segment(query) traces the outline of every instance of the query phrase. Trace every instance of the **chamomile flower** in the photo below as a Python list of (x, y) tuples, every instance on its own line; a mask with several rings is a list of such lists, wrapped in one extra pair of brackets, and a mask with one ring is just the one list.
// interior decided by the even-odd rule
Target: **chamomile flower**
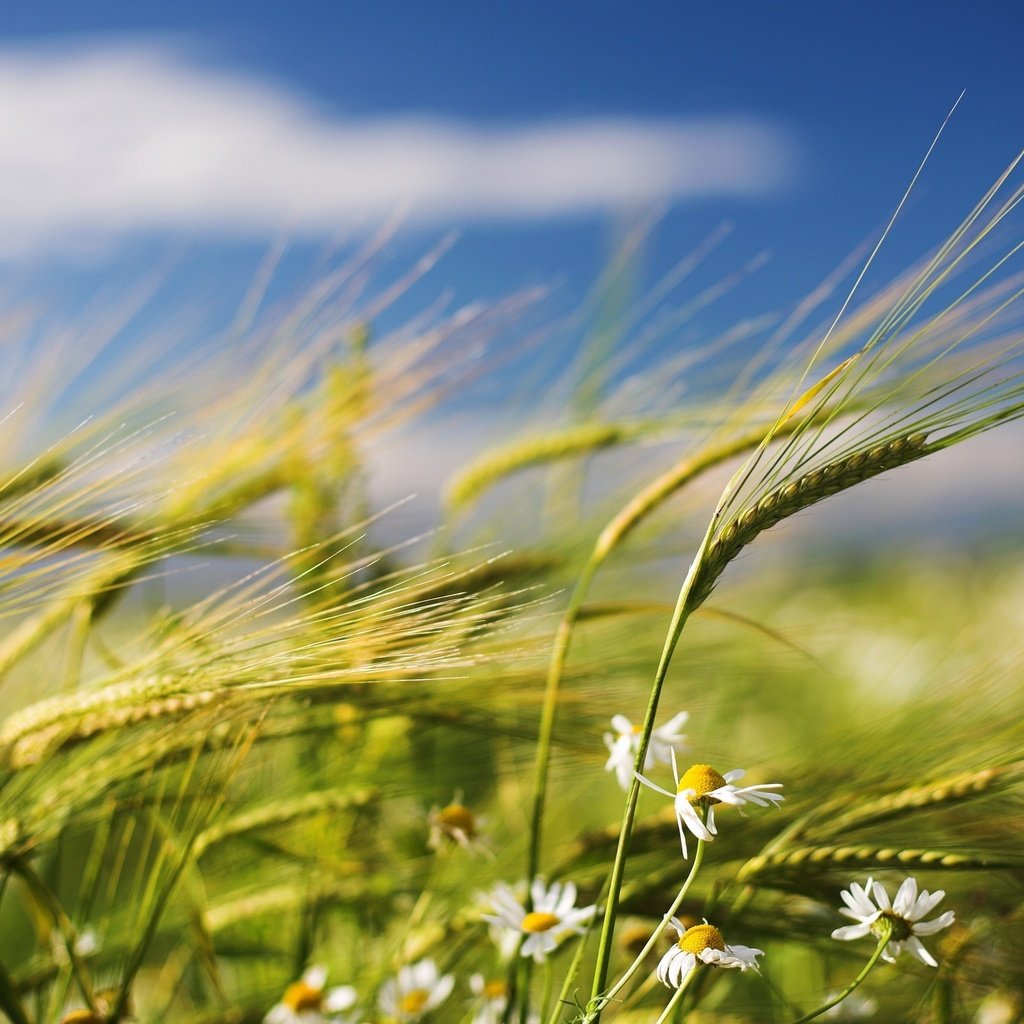
[(379, 1004), (382, 1011), (389, 1016), (403, 1022), (416, 1021), (445, 1001), (450, 994), (454, 985), (454, 974), (441, 975), (434, 961), (428, 958), (400, 968), (397, 978), (386, 981), (379, 992)]
[(952, 924), (955, 918), (954, 911), (947, 911), (931, 921), (922, 920), (945, 896), (943, 889), (930, 894), (926, 889), (919, 893), (916, 878), (910, 877), (905, 878), (891, 903), (886, 888), (869, 876), (864, 886), (852, 882), (850, 889), (841, 891), (841, 898), (846, 905), (838, 911), (858, 923), (839, 928), (832, 932), (832, 937), (841, 940), (852, 940), (872, 934), (880, 937), (886, 924), (891, 930), (891, 938), (881, 957), (892, 963), (904, 948), (927, 966), (938, 967), (937, 963), (917, 937), (930, 935)]
[(480, 972), (470, 976), (470, 988), (476, 997), (475, 1002), (476, 1009), (471, 1024), (501, 1024), (508, 1005), (508, 985), (504, 979), (487, 980)]
[(289, 985), (285, 991), (280, 1002), (270, 1009), (264, 1019), (264, 1024), (325, 1024), (342, 1020), (339, 1015), (352, 1008), (357, 1001), (357, 992), (350, 986), (341, 986), (326, 990), (327, 969), (321, 965), (316, 965), (307, 969), (299, 980)]
[[(624, 790), (629, 789), (633, 779), (634, 766), (642, 732), (642, 726), (633, 724), (624, 715), (618, 714), (610, 719), (614, 732), (604, 733), (604, 741), (609, 751), (609, 757), (605, 765), (605, 770), (615, 772), (620, 787)], [(685, 724), (689, 717), (687, 712), (680, 712), (662, 726), (653, 730), (645, 757), (644, 770), (649, 771), (658, 762), (669, 764), (673, 751), (681, 750), (685, 742), (685, 735), (679, 731)]]
[[(676, 783), (676, 793), (666, 790), (637, 773), (637, 778), (648, 787), (673, 799), (678, 825), (683, 856), (687, 858), (686, 830), (705, 842), (711, 842), (717, 833), (714, 816), (714, 805), (720, 803), (741, 807), (748, 803), (758, 806), (772, 806), (783, 800), (783, 794), (774, 791), (782, 788), (782, 784), (760, 784), (744, 787), (734, 785), (746, 772), (738, 768), (723, 775), (707, 764), (694, 764), (680, 777), (673, 751), (671, 758), (673, 773)], [(703, 818), (697, 808), (703, 809), (707, 817)]]
[(506, 930), (526, 936), (520, 948), (521, 955), (531, 957), (541, 963), (567, 936), (583, 934), (585, 927), (596, 911), (596, 906), (575, 908), (577, 889), (573, 883), (552, 883), (549, 889), (539, 877), (532, 882), (531, 891), (533, 909), (528, 913), (511, 888), (500, 882), (488, 896), (494, 913), (483, 915), (483, 919)]
[(427, 818), (430, 828), (427, 846), (439, 853), (455, 844), (470, 852), (482, 853), (493, 857), (480, 830), (485, 822), (464, 804), (461, 792), (455, 792), (452, 802), (443, 807), (432, 807)]
[(682, 987), (698, 965), (741, 970), (758, 969), (757, 957), (764, 954), (762, 950), (740, 945), (727, 945), (717, 927), (704, 923), (686, 929), (678, 919), (673, 918), (671, 922), (679, 937), (677, 942), (663, 955), (655, 975), (664, 985), (674, 988)]

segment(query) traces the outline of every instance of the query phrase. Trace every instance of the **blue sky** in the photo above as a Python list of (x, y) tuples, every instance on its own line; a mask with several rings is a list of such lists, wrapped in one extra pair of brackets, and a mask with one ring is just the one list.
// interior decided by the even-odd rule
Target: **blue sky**
[[(464, 300), (554, 281), (567, 308), (593, 283), (621, 226), (651, 208), (664, 211), (644, 258), (651, 276), (683, 255), (725, 219), (734, 224), (710, 277), (770, 250), (772, 258), (745, 286), (739, 299), (750, 312), (794, 302), (858, 244), (878, 234), (941, 120), (962, 89), (968, 91), (881, 263), (898, 267), (944, 236), (1024, 143), (1023, 7), (1019, 3), (821, 2), (652, 3), (591, 0), (552, 2), (207, 3), (41, 2), (5, 11), (0, 68), (15, 67), (5, 84), (6, 111), (26, 97), (29, 145), (16, 133), (3, 138), (8, 155), (0, 164), (0, 211), (7, 225), (0, 249), (10, 273), (31, 271), (36, 281), (59, 278), (68, 288), (98, 272), (116, 274), (165, 245), (190, 247), (188, 264), (241, 286), (267, 245), (284, 235), (309, 245), (351, 228), (342, 194), (362, 196), (360, 231), (405, 204), (415, 176), (439, 178), (417, 192), (400, 243), (413, 253), (454, 226), (461, 239), (437, 271), (439, 288), (449, 284)], [(147, 180), (137, 183), (91, 156), (134, 132), (160, 131), (161, 117), (193, 126), (196, 134), (146, 140), (124, 159)], [(533, 183), (521, 152), (544, 149), (535, 170), (550, 181), (552, 166), (565, 170), (561, 193)], [(234, 143), (221, 161), (194, 167), (189, 148), (206, 153), (225, 137)], [(431, 169), (424, 157), (447, 146), (459, 155), (459, 170)], [(509, 182), (492, 165), (494, 148), (509, 153)], [(458, 175), (493, 177), (474, 195)], [(122, 66), (109, 81), (96, 84), (95, 66)], [(103, 116), (110, 105), (118, 128), (110, 145)], [(89, 73), (64, 73), (76, 61), (92, 62)], [(3, 170), (39, 145), (38, 159)], [(318, 174), (303, 175), (333, 145)], [(280, 197), (309, 197), (301, 211)]]
[[(404, 216), (382, 274), (398, 274), (452, 229), (459, 240), (394, 315), (405, 316), (449, 290), (454, 304), (497, 298), (536, 284), (554, 289), (541, 315), (556, 318), (580, 306), (630, 224), (657, 214), (637, 267), (638, 287), (651, 283), (726, 222), (733, 227), (681, 291), (665, 300), (669, 308), (740, 267), (758, 267), (700, 321), (706, 336), (762, 311), (790, 309), (859, 246), (876, 240), (942, 120), (963, 89), (965, 95), (873, 272), (867, 290), (944, 238), (1024, 144), (1024, 6), (1018, 2), (738, 2), (709, 4), (623, 0), (269, 3), (252, 0), (161, 3), (38, 0), (5, 9), (0, 41), (0, 299), (15, 307), (38, 295), (43, 310), (71, 315), (72, 333), (81, 329), (80, 305), (98, 319), (144, 271), (161, 268), (164, 296), (139, 323), (140, 338), (165, 337), (161, 316), (202, 309), (213, 327), (229, 322), (268, 249), (285, 239), (290, 246), (276, 278), (281, 292), (300, 287), (327, 246), (340, 237), (358, 241), (399, 210)], [(485, 432), (464, 429), (399, 462), (392, 497), (437, 486), (442, 455), (455, 467)], [(1006, 452), (994, 450), (989, 464), (970, 454), (961, 470), (1003, 480)]]

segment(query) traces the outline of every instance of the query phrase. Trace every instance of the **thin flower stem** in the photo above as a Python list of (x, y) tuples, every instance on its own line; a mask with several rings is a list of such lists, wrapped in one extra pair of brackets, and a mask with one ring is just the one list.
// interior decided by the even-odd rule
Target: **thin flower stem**
[[(531, 1006), (530, 1001), (533, 961), (521, 958), (517, 952), (518, 967), (516, 987), (519, 995), (518, 1016), (518, 1024), (528, 1024)], [(510, 993), (509, 1010), (512, 1006), (512, 1001)]]
[(797, 1019), (793, 1024), (806, 1024), (840, 1003), (856, 989), (864, 980), (875, 965), (889, 943), (892, 936), (891, 926), (884, 926), (884, 930), (872, 955), (855, 979), (835, 997), (817, 1009)]
[(691, 972), (674, 993), (663, 1011), (655, 1024), (662, 1024), (669, 1019), (696, 973), (696, 969)]
[(13, 1024), (30, 1024), (30, 1020), (22, 1005), (13, 980), (4, 964), (0, 960), (0, 1008)]
[[(717, 513), (712, 519), (704, 538), (691, 564), (677, 600), (653, 683), (634, 764), (634, 771), (639, 773), (643, 769), (661, 694), (672, 656), (685, 623), (694, 609), (690, 602), (690, 595), (704, 560), (704, 556), (712, 534), (718, 522)], [(633, 827), (640, 786), (636, 774), (628, 795), (609, 883), (609, 888), (592, 989), (592, 998), (597, 998), (604, 989), (609, 967), (616, 915), (629, 844)]]
[[(641, 966), (679, 909), (701, 866), (706, 843), (698, 838), (692, 864), (689, 872), (675, 899), (648, 941), (629, 968), (608, 992), (604, 1001), (609, 1002), (617, 995)], [(701, 815), (703, 820), (704, 816), (702, 808)]]
[[(655, 479), (629, 501), (602, 529), (574, 587), (556, 633), (550, 658), (538, 737), (534, 774), (534, 791), (526, 878), (531, 879), (538, 874), (550, 753), (560, 686), (574, 630), (595, 577), (606, 560), (632, 530), (670, 497), (707, 471), (758, 446), (764, 439), (769, 426), (759, 426), (737, 437), (683, 459)], [(775, 431), (777, 436), (783, 436), (795, 429), (799, 421), (794, 421)]]
[(553, 989), (553, 974), (551, 958), (547, 957), (544, 962), (543, 967), (543, 979), (542, 996), (540, 1006), (540, 1020), (546, 1020), (550, 1012)]

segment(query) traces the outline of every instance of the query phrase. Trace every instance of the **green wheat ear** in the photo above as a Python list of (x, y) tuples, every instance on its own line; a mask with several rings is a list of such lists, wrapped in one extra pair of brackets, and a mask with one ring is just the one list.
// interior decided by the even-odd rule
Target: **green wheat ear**
[(688, 597), (689, 607), (696, 608), (704, 603), (727, 566), (764, 531), (807, 508), (884, 472), (911, 463), (939, 449), (928, 446), (925, 434), (915, 433), (833, 461), (771, 491), (731, 521), (719, 532), (702, 557)]

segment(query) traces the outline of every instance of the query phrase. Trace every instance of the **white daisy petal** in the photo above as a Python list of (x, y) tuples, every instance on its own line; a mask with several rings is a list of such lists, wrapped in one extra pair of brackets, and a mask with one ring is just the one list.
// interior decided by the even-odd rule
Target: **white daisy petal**
[(688, 859), (688, 851), (686, 837), (686, 830), (684, 827), (682, 816), (677, 815), (676, 818), (682, 853), (684, 859)]
[(892, 908), (895, 913), (902, 917), (907, 918), (917, 900), (918, 890), (916, 879), (909, 875), (901, 884), (894, 899)]
[(426, 1006), (431, 1009), (435, 1008), (447, 999), (453, 989), (455, 980), (454, 975), (448, 974), (438, 979), (434, 985), (433, 990)]
[(887, 891), (878, 881), (873, 881), (871, 888), (871, 892), (875, 902), (881, 910), (890, 910), (891, 906)]
[(312, 989), (318, 990), (323, 990), (325, 986), (328, 972), (326, 967), (322, 965), (311, 965), (303, 974), (301, 979), (303, 983)]
[(938, 963), (918, 939), (912, 935), (905, 942), (907, 949), (920, 960), (925, 964), (932, 967), (938, 967)]
[(698, 813), (688, 800), (677, 798), (675, 803), (677, 814), (681, 820), (694, 835), (706, 842), (713, 841), (714, 836), (708, 829)]
[(875, 908), (857, 883), (852, 883), (849, 891), (845, 890), (841, 891), (840, 896), (847, 905), (849, 911), (858, 916), (862, 916), (873, 912)]
[(557, 916), (564, 917), (571, 911), (575, 904), (577, 895), (577, 889), (574, 883), (568, 881), (565, 885), (553, 911)]
[(638, 772), (634, 772), (635, 777), (644, 785), (653, 790), (671, 798), (675, 799), (676, 794), (657, 785)]
[[(537, 876), (530, 885), (530, 894), (534, 908), (542, 908), (548, 895), (548, 890), (541, 878)], [(552, 887), (552, 891), (557, 892), (558, 888), (557, 883)]]
[(351, 986), (337, 986), (328, 991), (324, 1000), (324, 1010), (333, 1013), (343, 1012), (354, 1006), (358, 1000), (358, 994), (355, 988)]
[(859, 924), (841, 927), (834, 930), (830, 935), (834, 939), (845, 941), (861, 938), (869, 934), (871, 930), (872, 919)]
[(631, 721), (621, 714), (616, 714), (611, 719), (611, 724), (617, 733), (627, 735), (632, 734), (633, 727)]
[(938, 890), (933, 893), (928, 893), (927, 890), (920, 894), (911, 912), (907, 915), (910, 920), (917, 921), (932, 911), (945, 896), (945, 890)]
[(913, 926), (913, 932), (917, 935), (930, 935), (952, 924), (955, 919), (955, 915), (953, 911), (946, 911), (937, 918), (927, 922), (916, 922)]
[(764, 955), (764, 951), (760, 949), (738, 944), (729, 944), (726, 949), (730, 956), (739, 961), (746, 966), (740, 969), (751, 968), (757, 969), (757, 962), (756, 957)]
[(297, 1018), (294, 1013), (289, 1007), (282, 1003), (274, 1005), (263, 1019), (263, 1024), (293, 1024)]

